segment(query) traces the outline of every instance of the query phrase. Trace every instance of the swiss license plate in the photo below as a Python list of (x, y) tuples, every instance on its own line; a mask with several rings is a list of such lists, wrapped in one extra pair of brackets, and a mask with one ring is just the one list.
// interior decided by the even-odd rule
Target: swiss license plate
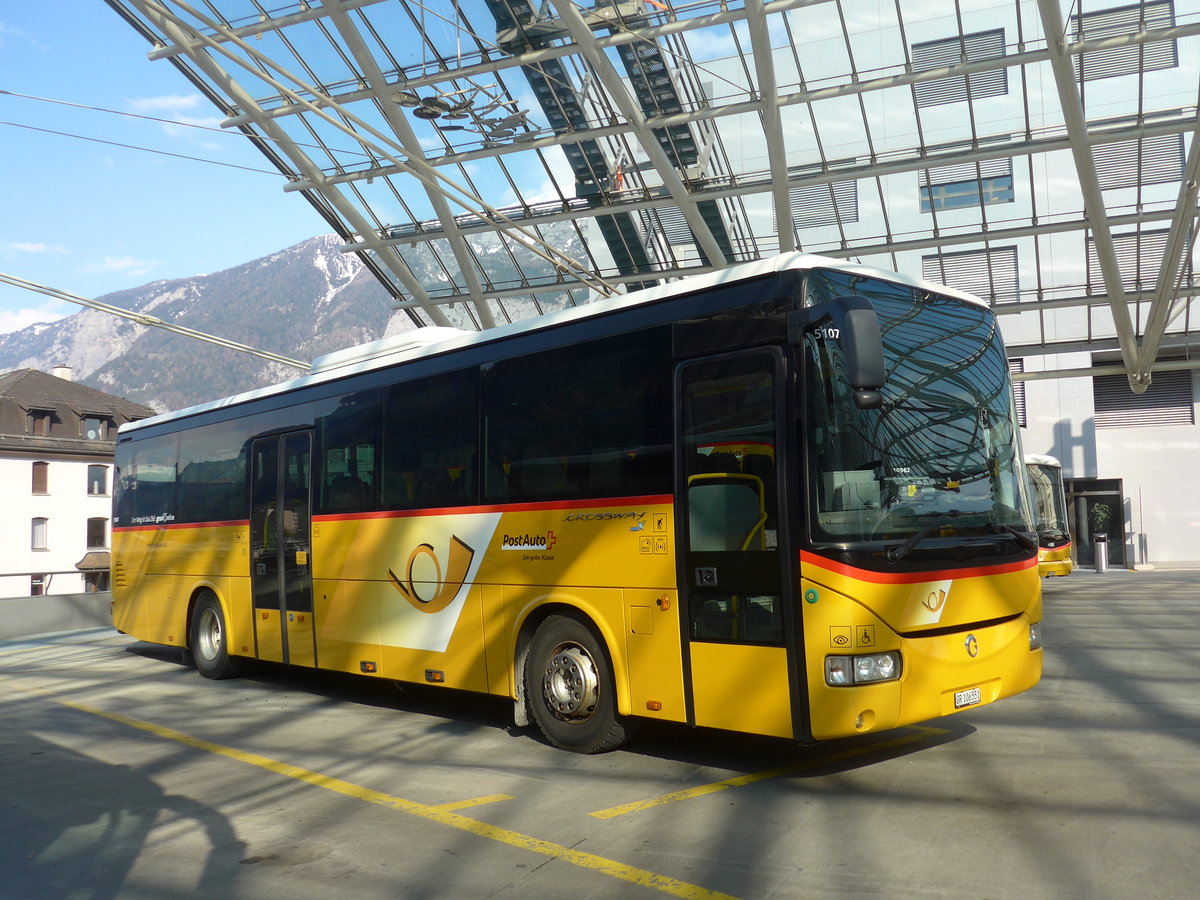
[(954, 709), (960, 709), (966, 707), (975, 705), (981, 703), (981, 689), (978, 687), (956, 692), (954, 696)]

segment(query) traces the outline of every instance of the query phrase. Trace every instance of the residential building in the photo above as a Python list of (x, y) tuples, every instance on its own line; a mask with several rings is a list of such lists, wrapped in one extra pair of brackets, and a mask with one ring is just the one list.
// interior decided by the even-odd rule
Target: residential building
[(57, 367), (52, 374), (25, 368), (0, 375), (0, 484), (3, 488), (4, 515), (0, 517), (0, 598), (108, 590), (111, 505), (117, 428), (123, 423), (152, 415), (153, 410), (72, 381), (69, 367)]

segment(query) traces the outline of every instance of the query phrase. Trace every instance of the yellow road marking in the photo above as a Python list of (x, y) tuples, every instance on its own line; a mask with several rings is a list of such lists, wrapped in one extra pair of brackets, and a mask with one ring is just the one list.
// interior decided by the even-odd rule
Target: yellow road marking
[(634, 812), (658, 807), (711, 794), (728, 789), (788, 775), (877, 751), (904, 745), (932, 735), (948, 734), (949, 730), (920, 726), (915, 729), (919, 733), (854, 747), (803, 762), (739, 776), (699, 786), (592, 812), (588, 815), (600, 819), (609, 819)]
[(50, 645), (46, 645), (37, 645), (0, 651), (0, 656), (5, 656), (14, 654), (23, 653), (39, 650), (51, 649)]
[(399, 810), (436, 823), (520, 849), (539, 854), (627, 882), (655, 889), (674, 896), (694, 900), (705, 898), (735, 900), (731, 896), (670, 877), (459, 815), (447, 807), (425, 805), (260, 755), (208, 741), (162, 726), (70, 701), (56, 700), (61, 704), (73, 709), (110, 720), (209, 753), (225, 757), (321, 788), (372, 804)]
[(434, 805), (429, 807), (430, 809), (454, 811), (454, 810), (470, 808), (495, 802), (501, 802), (514, 799), (512, 795), (502, 794), (495, 794), (482, 797)]

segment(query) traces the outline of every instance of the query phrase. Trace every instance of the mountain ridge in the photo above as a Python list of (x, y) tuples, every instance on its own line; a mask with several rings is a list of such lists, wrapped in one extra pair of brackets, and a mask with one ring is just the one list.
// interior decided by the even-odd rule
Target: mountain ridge
[[(96, 298), (101, 302), (287, 357), (303, 360), (416, 327), (405, 313), (394, 313), (387, 292), (354, 255), (340, 252), (341, 238), (327, 233), (265, 256), (215, 273), (156, 281)], [(59, 365), (71, 366), (74, 380), (160, 411), (183, 408), (297, 376), (296, 368), (127, 320), (89, 307), (53, 323), (39, 323), (0, 337), (0, 372), (32, 367), (46, 372)]]

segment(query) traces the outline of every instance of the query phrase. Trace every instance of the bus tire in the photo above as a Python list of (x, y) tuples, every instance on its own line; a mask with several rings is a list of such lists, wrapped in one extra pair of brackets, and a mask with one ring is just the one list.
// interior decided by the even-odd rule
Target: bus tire
[(222, 609), (217, 597), (210, 591), (205, 591), (198, 598), (192, 613), (189, 632), (189, 649), (196, 668), (202, 676), (211, 679), (223, 679), (237, 674), (237, 667), (227, 650), (228, 634)]
[(537, 627), (530, 644), (523, 675), (526, 700), (534, 720), (549, 743), (561, 749), (587, 754), (616, 749), (631, 735), (631, 724), (617, 715), (614, 682), (611, 663), (601, 641), (592, 628), (573, 615), (551, 615)]

